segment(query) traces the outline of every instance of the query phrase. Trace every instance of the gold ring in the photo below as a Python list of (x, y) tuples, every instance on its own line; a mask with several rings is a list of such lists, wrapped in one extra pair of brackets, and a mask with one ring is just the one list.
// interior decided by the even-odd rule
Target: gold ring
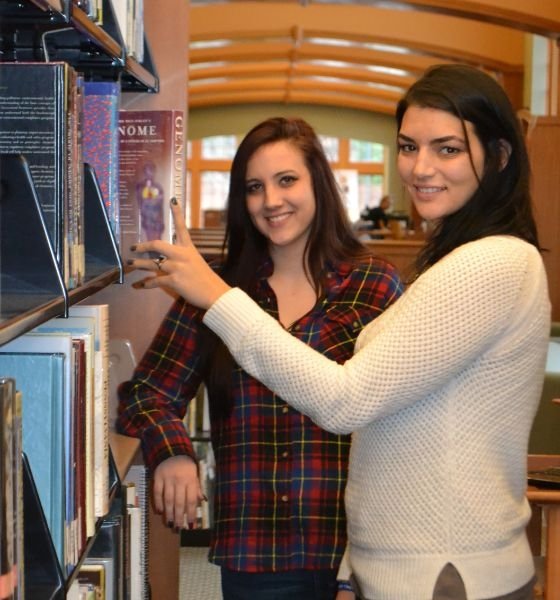
[(161, 255), (154, 259), (153, 260), (153, 261), (159, 271), (163, 270), (162, 269), (161, 265), (167, 260), (167, 257), (163, 255)]

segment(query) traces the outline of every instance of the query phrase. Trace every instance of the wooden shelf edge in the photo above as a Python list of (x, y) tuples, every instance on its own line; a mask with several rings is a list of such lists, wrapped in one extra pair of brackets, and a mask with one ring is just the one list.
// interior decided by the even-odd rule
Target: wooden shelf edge
[(140, 455), (140, 439), (131, 437), (120, 434), (114, 431), (109, 431), (109, 442), (114, 461), (116, 466), (120, 481), (123, 481), (131, 464), (133, 464)]

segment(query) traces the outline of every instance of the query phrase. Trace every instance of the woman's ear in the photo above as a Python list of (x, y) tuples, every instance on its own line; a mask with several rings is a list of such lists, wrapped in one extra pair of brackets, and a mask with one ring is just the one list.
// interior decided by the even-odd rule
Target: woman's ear
[(504, 169), (507, 166), (512, 150), (511, 144), (505, 139), (500, 139), (498, 143), (499, 143), (500, 158), (500, 171)]

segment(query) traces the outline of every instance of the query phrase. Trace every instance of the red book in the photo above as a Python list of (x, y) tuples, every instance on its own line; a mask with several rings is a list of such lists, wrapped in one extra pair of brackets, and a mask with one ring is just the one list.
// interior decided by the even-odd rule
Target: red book
[(171, 242), (173, 233), (169, 201), (174, 195), (184, 207), (184, 152), (185, 136), (183, 111), (173, 110), (125, 111), (119, 113), (119, 148), (120, 158), (119, 191), (121, 242), (121, 253), (126, 257), (130, 245), (137, 242), (159, 239)]

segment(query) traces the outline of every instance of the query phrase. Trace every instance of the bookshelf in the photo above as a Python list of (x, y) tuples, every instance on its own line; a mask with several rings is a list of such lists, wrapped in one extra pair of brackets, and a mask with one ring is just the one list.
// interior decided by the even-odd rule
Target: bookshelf
[[(85, 164), (83, 175), (83, 206), (84, 270), (83, 279), (75, 288), (65, 283), (59, 258), (49, 233), (27, 161), (22, 153), (8, 154), (4, 149), (0, 159), (0, 247), (1, 269), (0, 294), (0, 347), (56, 317), (67, 317), (70, 307), (117, 283), (124, 283), (124, 271), (117, 241), (112, 230), (93, 170)], [(0, 0), (0, 47), (3, 63), (66, 61), (87, 80), (109, 80), (118, 82), (122, 90), (153, 93), (159, 91), (159, 81), (146, 40), (142, 63), (129, 55), (123, 43), (110, 0), (102, 0), (103, 26), (94, 22), (70, 0)], [(26, 600), (65, 599), (87, 554), (95, 542), (104, 519), (98, 519), (95, 533), (88, 539), (78, 563), (70, 573), (62, 572), (29, 465), (24, 456), (23, 463), (24, 546), (25, 550), (24, 575)], [(137, 440), (124, 440), (120, 437), (110, 440), (110, 446), (116, 457), (110, 457), (110, 503), (115, 504), (120, 493), (120, 475), (137, 453)]]

